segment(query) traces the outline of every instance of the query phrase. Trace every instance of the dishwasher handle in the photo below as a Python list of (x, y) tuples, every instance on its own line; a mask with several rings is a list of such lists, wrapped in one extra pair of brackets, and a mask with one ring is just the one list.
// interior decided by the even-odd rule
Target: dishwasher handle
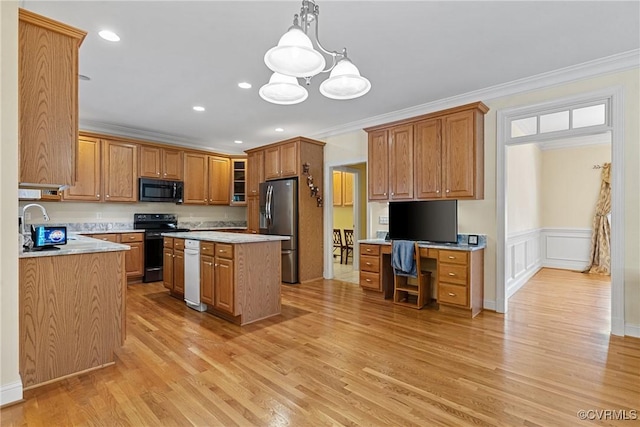
[(184, 252), (187, 255), (199, 255), (199, 250), (193, 249), (185, 249)]

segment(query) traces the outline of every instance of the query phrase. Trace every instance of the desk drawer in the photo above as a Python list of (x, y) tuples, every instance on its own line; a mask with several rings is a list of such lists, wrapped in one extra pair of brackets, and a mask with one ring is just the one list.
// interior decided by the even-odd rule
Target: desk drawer
[(362, 244), (361, 243), (360, 249), (360, 253), (366, 255), (373, 255), (378, 256), (380, 253), (380, 245)]
[(439, 261), (445, 263), (464, 264), (468, 264), (467, 260), (468, 254), (466, 251), (439, 250)]
[(144, 233), (122, 233), (120, 236), (120, 242), (123, 243), (138, 242), (142, 242), (144, 237)]
[(212, 242), (206, 242), (202, 241), (201, 243), (200, 250), (201, 255), (206, 255), (213, 256), (214, 254), (214, 243)]
[(467, 265), (457, 265), (453, 264), (439, 263), (438, 274), (439, 282), (444, 282), (462, 285), (467, 285)]
[(444, 283), (440, 283), (438, 290), (438, 302), (441, 303), (449, 304), (467, 307), (468, 305), (468, 291), (467, 287), (463, 286), (448, 284)]
[(370, 272), (379, 273), (380, 269), (379, 260), (380, 256), (374, 256), (360, 255), (360, 270)]
[(371, 272), (361, 271), (360, 274), (360, 286), (367, 289), (371, 290), (375, 290), (377, 291), (381, 290), (380, 281), (380, 277), (379, 273), (375, 273)]
[(215, 246), (215, 255), (222, 258), (232, 259), (233, 257), (233, 245), (227, 244), (218, 244), (218, 242)]

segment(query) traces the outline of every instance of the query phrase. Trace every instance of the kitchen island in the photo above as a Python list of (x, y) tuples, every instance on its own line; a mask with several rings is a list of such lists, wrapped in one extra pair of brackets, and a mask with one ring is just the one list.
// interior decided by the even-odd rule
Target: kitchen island
[(85, 237), (71, 235), (67, 244), (56, 250), (25, 252), (19, 254), (19, 324), (20, 338), (19, 367), (24, 390), (114, 363), (114, 351), (122, 345), (125, 337), (125, 293), (126, 289), (125, 254), (129, 246)]
[(196, 240), (200, 242), (199, 284), (200, 290), (200, 302), (207, 305), (206, 311), (239, 325), (244, 325), (280, 314), (281, 310), (281, 241), (288, 240), (289, 236), (281, 236), (208, 231), (182, 232), (164, 233), (164, 262), (163, 283), (172, 295), (178, 298), (184, 298), (185, 290), (185, 240)]

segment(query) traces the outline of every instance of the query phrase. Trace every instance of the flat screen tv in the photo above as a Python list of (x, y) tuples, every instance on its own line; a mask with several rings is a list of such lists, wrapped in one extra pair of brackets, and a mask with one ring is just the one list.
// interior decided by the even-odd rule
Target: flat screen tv
[(444, 200), (440, 201), (423, 201), (389, 202), (389, 239), (394, 240), (407, 240), (449, 243), (457, 243), (457, 200)]

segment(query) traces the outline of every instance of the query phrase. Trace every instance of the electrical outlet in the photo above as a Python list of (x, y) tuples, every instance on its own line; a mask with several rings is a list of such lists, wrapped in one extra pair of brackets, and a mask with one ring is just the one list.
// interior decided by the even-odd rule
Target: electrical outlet
[(389, 217), (387, 216), (379, 216), (379, 224), (384, 225), (388, 225), (389, 223)]
[(96, 215), (96, 219), (102, 219), (102, 212), (97, 212)]

